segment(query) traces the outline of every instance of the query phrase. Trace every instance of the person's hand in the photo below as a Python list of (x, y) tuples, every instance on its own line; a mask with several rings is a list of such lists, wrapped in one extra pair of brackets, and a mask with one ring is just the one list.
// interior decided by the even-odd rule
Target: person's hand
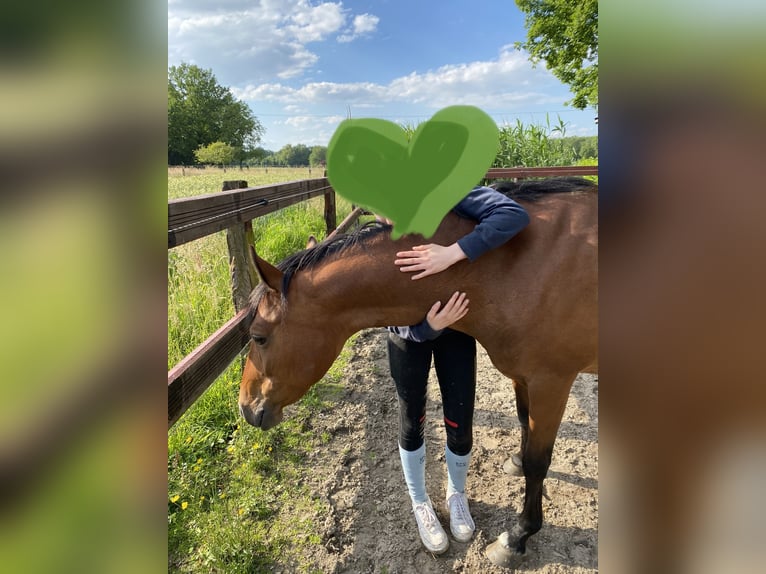
[(413, 280), (419, 279), (437, 273), (446, 269), (453, 264), (465, 258), (465, 254), (457, 243), (445, 247), (437, 244), (416, 245), (409, 251), (397, 252), (397, 258), (394, 263), (399, 266), (402, 272), (420, 272), (413, 276)]
[(441, 302), (437, 302), (432, 306), (427, 315), (426, 320), (430, 327), (437, 331), (441, 330), (461, 319), (467, 314), (469, 301), (466, 297), (466, 293), (455, 292), (444, 306), (445, 307), (441, 308)]

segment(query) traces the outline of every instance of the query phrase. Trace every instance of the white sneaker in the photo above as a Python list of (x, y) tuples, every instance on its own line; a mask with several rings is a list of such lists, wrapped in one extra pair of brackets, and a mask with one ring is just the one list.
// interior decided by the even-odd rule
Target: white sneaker
[(420, 537), (426, 549), (435, 554), (440, 554), (446, 551), (449, 545), (449, 540), (435, 513), (430, 498), (425, 503), (413, 504), (413, 508), (419, 531)]
[(455, 492), (448, 497), (447, 501), (450, 517), (450, 528), (455, 539), (461, 542), (466, 542), (470, 540), (475, 530), (475, 524), (471, 516), (467, 499), (464, 493)]

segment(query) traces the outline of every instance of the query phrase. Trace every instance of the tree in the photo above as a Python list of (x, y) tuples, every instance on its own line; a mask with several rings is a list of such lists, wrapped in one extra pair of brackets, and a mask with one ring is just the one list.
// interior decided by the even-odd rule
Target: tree
[(311, 148), (311, 152), (309, 156), (309, 164), (312, 166), (322, 166), (326, 165), (326, 158), (327, 148), (324, 146), (315, 146)]
[(275, 155), (275, 159), (279, 165), (296, 166), (309, 166), (309, 158), (311, 151), (305, 144), (298, 144), (294, 146), (290, 144), (285, 144)]
[(258, 146), (248, 150), (242, 153), (242, 161), (248, 165), (260, 165), (264, 164), (264, 160), (269, 156), (273, 154), (273, 152), (266, 150), (262, 147)]
[(218, 141), (235, 148), (235, 159), (241, 160), (245, 153), (256, 146), (263, 134), (263, 127), (246, 104), (235, 99), (229, 89), (219, 85), (211, 70), (204, 70), (196, 66), (183, 63), (179, 66), (169, 67), (168, 78), (168, 163), (172, 165), (193, 163), (195, 150)]
[(598, 5), (597, 0), (516, 0), (516, 4), (526, 14), (527, 42), (517, 42), (515, 47), (525, 49), (530, 55), (532, 62), (545, 61), (549, 70), (560, 80), (569, 86), (574, 96), (570, 104), (577, 109), (584, 109), (589, 106), (598, 107)]
[(202, 146), (194, 152), (195, 157), (199, 163), (224, 166), (229, 165), (233, 162), (235, 155), (235, 148), (223, 142), (218, 141), (206, 146)]

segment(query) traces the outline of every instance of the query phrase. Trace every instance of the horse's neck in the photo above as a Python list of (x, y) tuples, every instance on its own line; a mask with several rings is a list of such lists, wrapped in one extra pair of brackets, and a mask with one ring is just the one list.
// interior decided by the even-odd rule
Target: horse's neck
[(449, 291), (447, 274), (438, 274), (427, 279), (412, 281), (412, 273), (404, 273), (394, 263), (397, 251), (410, 248), (419, 243), (411, 239), (395, 242), (382, 238), (370, 244), (354, 248), (342, 257), (329, 262), (305, 278), (311, 284), (306, 287), (313, 295), (314, 302), (331, 314), (330, 320), (339, 324), (351, 334), (364, 328), (393, 325), (412, 325), (422, 321), (432, 304)]

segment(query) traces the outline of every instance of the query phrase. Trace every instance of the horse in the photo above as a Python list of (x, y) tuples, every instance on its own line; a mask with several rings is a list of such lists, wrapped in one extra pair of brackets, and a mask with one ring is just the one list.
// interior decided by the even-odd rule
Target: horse
[(542, 528), (543, 481), (549, 469), (554, 443), (573, 382), (579, 372), (597, 372), (597, 185), (580, 178), (560, 178), (519, 184), (501, 183), (496, 187), (526, 207), (531, 223), (510, 241), (471, 262), (464, 260), (439, 273), (415, 281), (394, 264), (397, 252), (425, 242), (449, 245), (472, 230), (476, 223), (449, 211), (431, 239), (412, 234), (392, 241), (389, 225), (373, 222), (350, 234), (331, 238), (289, 257), (276, 266), (260, 258), (252, 245), (249, 253), (260, 283), (250, 295), (250, 345), (240, 386), (239, 411), (249, 424), (267, 430), (282, 421), (284, 407), (300, 399), (328, 370), (351, 335), (365, 328), (418, 324), (436, 300), (444, 302), (457, 290), (468, 294), (470, 313), (450, 327), (472, 335), (486, 350), (494, 366), (512, 381), (521, 429), (521, 465), (525, 481), (524, 505), (516, 525), (487, 546), (486, 554), (493, 563), (510, 568), (525, 554), (527, 539)]

